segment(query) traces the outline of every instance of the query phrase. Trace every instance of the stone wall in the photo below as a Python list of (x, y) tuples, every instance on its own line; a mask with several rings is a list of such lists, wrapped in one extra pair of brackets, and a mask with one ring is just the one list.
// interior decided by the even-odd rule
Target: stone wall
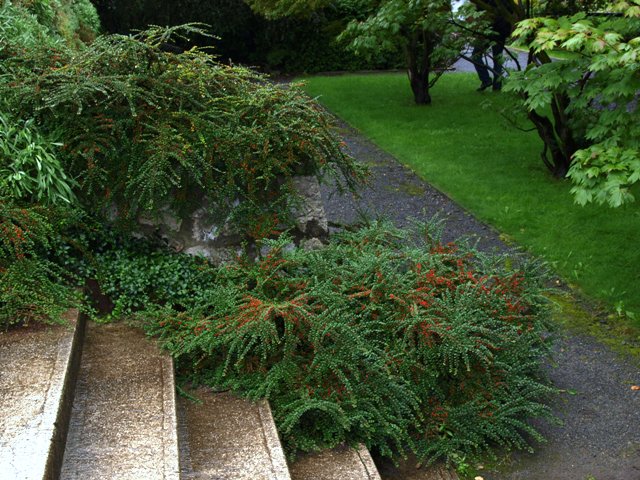
[[(153, 217), (145, 216), (138, 217), (139, 233), (144, 236), (160, 238), (172, 249), (192, 255), (202, 255), (217, 264), (233, 261), (241, 251), (242, 236), (232, 230), (229, 225), (215, 220), (204, 200), (201, 205), (184, 218), (179, 218), (168, 209), (163, 209)], [(323, 205), (320, 188), (317, 178), (313, 176), (301, 176), (293, 178), (293, 184), (301, 200), (293, 213), (296, 227), (292, 233), (296, 242), (307, 248), (319, 248), (328, 237), (328, 224)]]

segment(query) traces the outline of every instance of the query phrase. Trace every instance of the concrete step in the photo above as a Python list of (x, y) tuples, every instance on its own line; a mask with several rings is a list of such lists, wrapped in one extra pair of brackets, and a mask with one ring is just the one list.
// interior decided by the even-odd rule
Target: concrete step
[(291, 480), (380, 480), (380, 476), (368, 450), (363, 444), (357, 449), (346, 446), (311, 454), (306, 454), (298, 457), (294, 463), (290, 465)]
[(172, 360), (166, 355), (161, 353), (154, 343), (146, 339), (143, 333), (119, 323), (106, 325), (88, 323), (60, 479), (175, 480), (179, 480), (179, 461), (175, 409), (175, 392)]
[(182, 479), (284, 480), (381, 480), (367, 448), (363, 446), (357, 449), (343, 447), (312, 454), (302, 455), (291, 465), (287, 465), (269, 406), (266, 401), (252, 402), (227, 392), (215, 393), (201, 387), (188, 393), (201, 400), (201, 404), (185, 399), (178, 399), (178, 411), (181, 452)]
[[(31, 327), (0, 334), (0, 412), (0, 479), (57, 479), (173, 480), (186, 479), (281, 480), (381, 480), (375, 465), (364, 445), (357, 449), (346, 447), (301, 456), (288, 468), (268, 402), (251, 402), (227, 392), (214, 393), (203, 388), (190, 392), (202, 400), (201, 405), (181, 398), (176, 402), (172, 361), (139, 331), (122, 324), (99, 325), (87, 322), (73, 311), (68, 313), (72, 328)], [(445, 470), (420, 471), (405, 465), (403, 469), (383, 472), (382, 478), (453, 480), (457, 478)]]
[(398, 460), (396, 465), (388, 458), (378, 460), (378, 466), (382, 480), (460, 480), (456, 471), (441, 464), (435, 464), (427, 467), (419, 466), (417, 460), (413, 455), (409, 455), (408, 458)]
[(215, 393), (202, 387), (188, 392), (201, 400), (201, 404), (185, 399), (178, 399), (179, 408), (182, 473), (182, 479), (284, 480), (290, 480), (289, 472), (268, 402), (264, 401), (254, 402), (240, 398), (228, 392)]
[(66, 313), (70, 325), (52, 327), (33, 325), (26, 328), (19, 328), (0, 334), (0, 417), (0, 478), (15, 480), (36, 480), (57, 478), (59, 474), (80, 353), (85, 320), (75, 309)]

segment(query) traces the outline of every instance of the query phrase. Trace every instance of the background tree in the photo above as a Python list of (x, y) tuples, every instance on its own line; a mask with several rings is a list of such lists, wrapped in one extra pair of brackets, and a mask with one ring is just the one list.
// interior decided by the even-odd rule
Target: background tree
[[(311, 13), (332, 4), (331, 0), (245, 0), (246, 3), (256, 12), (269, 19), (274, 19), (293, 16), (307, 16)], [(359, 0), (355, 0), (355, 4)]]
[[(409, 2), (398, 0), (360, 0), (352, 1), (344, 0), (340, 3), (358, 5), (364, 14), (362, 18), (352, 20), (338, 38), (349, 41), (351, 50), (366, 56), (400, 51), (404, 52), (405, 62), (414, 99), (417, 104), (431, 104), (430, 89), (444, 71), (453, 64), (458, 57), (463, 41), (455, 35), (454, 26), (450, 20), (451, 14), (450, 0), (420, 0)], [(310, 11), (325, 6), (328, 2), (321, 0), (245, 0), (254, 10), (269, 18), (275, 18), (294, 15), (308, 15)]]
[(438, 79), (459, 57), (462, 45), (461, 39), (456, 36), (454, 26), (450, 20), (451, 8), (449, 0), (422, 0), (411, 2), (400, 0), (374, 0), (371, 14), (362, 22), (352, 21), (340, 36), (351, 41), (350, 47), (357, 52), (367, 54), (378, 51), (392, 50), (401, 47), (404, 53), (407, 71), (415, 102), (419, 104), (431, 104), (430, 89)]
[(536, 18), (522, 22), (515, 33), (521, 43), (528, 46), (536, 57), (545, 57), (549, 51), (560, 48), (576, 54), (561, 62), (531, 63), (525, 71), (513, 73), (507, 88), (522, 95), (530, 118), (543, 118), (542, 112), (551, 111), (557, 122), (545, 132), (559, 149), (551, 154), (562, 158), (565, 167), (557, 172), (558, 176), (568, 175), (576, 185), (572, 190), (578, 203), (583, 204), (593, 201), (619, 206), (634, 199), (630, 187), (640, 179), (640, 114), (637, 107), (640, 78), (637, 61), (640, 56), (640, 1), (632, 0), (619, 2), (611, 7), (612, 14), (588, 15), (581, 13), (571, 17), (549, 18)]
[(161, 1), (155, 0), (93, 0), (97, 7), (105, 30), (111, 33), (129, 34), (136, 30), (142, 30), (151, 25), (165, 25), (170, 26), (197, 21), (209, 24), (216, 38), (204, 37), (191, 37), (201, 46), (214, 44), (217, 53), (226, 61), (230, 58), (235, 62), (247, 62), (246, 52), (256, 51), (258, 47), (255, 43), (254, 32), (261, 31), (265, 22), (253, 13), (242, 0), (217, 0), (213, 2), (205, 2), (194, 0)]
[(524, 4), (527, 8), (528, 17), (541, 16), (552, 17), (556, 18), (562, 16), (572, 15), (581, 12), (586, 13), (604, 10), (609, 2), (605, 0), (538, 0), (534, 1), (528, 0)]
[[(541, 159), (552, 174), (558, 178), (564, 178), (569, 170), (571, 159), (578, 146), (571, 125), (570, 119), (566, 113), (570, 100), (564, 92), (557, 91), (551, 93), (547, 110), (525, 108), (526, 116), (533, 124), (543, 143), (544, 147), (541, 153)], [(512, 0), (474, 0), (465, 11), (465, 17), (473, 18), (474, 22), (469, 25), (458, 24), (471, 38), (491, 37), (490, 24), (483, 27), (482, 20), (490, 19), (494, 22), (500, 22), (510, 25), (515, 25), (519, 22), (530, 17), (533, 11), (541, 11), (548, 7), (546, 3), (528, 1), (524, 2), (519, 2)], [(521, 65), (516, 61), (518, 71), (523, 67), (532, 68), (537, 65), (545, 65), (553, 62), (547, 52), (530, 50), (527, 65)], [(524, 91), (518, 91), (523, 103), (528, 102), (528, 93)], [(561, 2), (555, 2), (557, 9)], [(472, 57), (466, 60), (473, 61)]]
[[(527, 118), (532, 122), (544, 145), (541, 155), (542, 160), (555, 178), (565, 178), (569, 172), (577, 152), (589, 145), (582, 122), (585, 112), (576, 110), (573, 95), (570, 91), (572, 86), (571, 73), (576, 71), (575, 58), (561, 63), (554, 63), (549, 55), (552, 48), (566, 48), (559, 44), (542, 48), (537, 45), (529, 45), (535, 32), (530, 27), (525, 30), (519, 30), (520, 45), (530, 50), (525, 72), (512, 72), (507, 90), (519, 93)], [(509, 0), (473, 0), (477, 8), (486, 12), (493, 18), (501, 18), (513, 25), (536, 15), (543, 16), (551, 21), (561, 13), (575, 14), (601, 8), (604, 2), (597, 0), (519, 1)], [(577, 67), (582, 74), (586, 71), (586, 65)], [(565, 74), (567, 83), (557, 80)], [(551, 89), (550, 78), (555, 78), (555, 84)]]

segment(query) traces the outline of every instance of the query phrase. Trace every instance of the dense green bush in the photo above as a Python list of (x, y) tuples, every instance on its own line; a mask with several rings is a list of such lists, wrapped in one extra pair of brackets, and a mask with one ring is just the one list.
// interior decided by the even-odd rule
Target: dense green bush
[(497, 444), (520, 448), (526, 446), (525, 433), (538, 440), (540, 436), (525, 420), (531, 416), (549, 416), (549, 409), (541, 402), (552, 391), (539, 376), (542, 358), (548, 351), (545, 299), (541, 296), (538, 268), (530, 264), (515, 272), (504, 268), (504, 258), (486, 257), (466, 247), (439, 243), (435, 226), (429, 226), (415, 245), (408, 245), (410, 235), (387, 226), (375, 225), (357, 232), (338, 235), (327, 248), (311, 252), (293, 248), (286, 237), (267, 243), (270, 252), (256, 263), (246, 261), (217, 269), (215, 282), (190, 302), (148, 308), (143, 314), (149, 333), (160, 337), (161, 343), (176, 357), (178, 370), (188, 379), (220, 388), (230, 388), (252, 398), (269, 398), (280, 434), (290, 452), (334, 446), (343, 442), (362, 442), (387, 454), (410, 449), (426, 462), (439, 458), (453, 459)]
[(258, 45), (264, 46), (249, 57), (250, 61), (273, 71), (314, 73), (330, 71), (403, 68), (403, 54), (400, 48), (391, 51), (377, 52), (368, 57), (357, 55), (348, 48), (348, 42), (337, 40), (338, 35), (343, 31), (349, 21), (360, 18), (364, 11), (353, 12), (346, 2), (339, 2), (303, 18), (285, 18), (266, 21), (263, 29), (256, 33)]
[[(204, 195), (222, 220), (234, 223), (246, 237), (261, 238), (284, 226), (295, 200), (290, 180), (293, 175), (335, 174), (340, 185), (351, 188), (363, 179), (363, 171), (344, 154), (325, 113), (296, 88), (279, 87), (247, 69), (222, 65), (198, 49), (177, 56), (162, 50), (173, 37), (185, 32), (206, 35), (200, 28), (152, 29), (134, 37), (102, 36), (89, 46), (66, 40), (58, 29), (60, 8), (69, 2), (26, 2), (22, 4), (4, 3), (0, 9), (0, 191), (3, 250), (0, 257), (2, 321), (6, 324), (32, 320), (54, 321), (73, 300), (69, 289), (76, 283), (66, 272), (74, 271), (86, 278), (99, 276), (106, 288), (137, 291), (137, 302), (116, 301), (116, 314), (130, 312), (146, 298), (133, 284), (110, 285), (110, 273), (127, 261), (104, 254), (112, 264), (101, 270), (100, 234), (90, 231), (104, 228), (86, 220), (106, 217), (115, 203), (122, 220), (135, 220), (139, 214), (168, 206), (181, 213), (195, 207)], [(154, 260), (166, 272), (179, 266), (169, 256)], [(172, 299), (170, 292), (159, 289), (152, 298)], [(35, 223), (29, 231), (23, 223), (31, 217)], [(78, 213), (76, 203), (91, 213)], [(150, 267), (144, 263), (135, 272)]]
[(109, 249), (94, 256), (95, 275), (102, 293), (108, 296), (113, 304), (113, 310), (110, 314), (110, 318), (121, 318), (154, 305), (166, 305), (179, 306), (191, 304), (210, 288), (216, 279), (215, 273), (205, 259), (171, 252), (142, 241), (134, 242), (130, 241), (116, 249)]
[[(27, 26), (27, 28), (15, 33), (22, 35), (26, 33), (63, 41), (70, 45), (76, 46), (94, 39), (100, 28), (100, 23), (97, 12), (90, 0), (15, 0), (13, 1), (5, 1), (0, 8), (0, 40), (7, 33), (3, 24)], [(28, 25), (37, 24), (37, 31)]]
[(640, 55), (640, 7), (637, 1), (621, 1), (609, 7), (618, 14), (591, 16), (581, 13), (570, 17), (529, 19), (520, 23), (514, 34), (520, 43), (542, 57), (556, 49), (566, 50), (576, 54), (560, 62), (547, 62), (540, 65), (530, 64), (525, 71), (513, 72), (505, 89), (518, 93), (530, 119), (538, 119), (537, 125), (544, 123), (548, 127), (538, 130), (545, 143), (542, 159), (552, 168), (551, 162), (566, 167), (559, 172), (573, 181), (572, 192), (577, 203), (583, 205), (590, 202), (605, 203), (615, 207), (634, 201), (634, 186), (640, 182), (640, 111), (638, 107), (638, 92), (640, 88), (640, 78), (637, 59)]
[(115, 202), (122, 219), (133, 220), (140, 214), (168, 206), (181, 213), (195, 206), (203, 195), (222, 221), (228, 220), (252, 237), (259, 238), (269, 234), (287, 219), (295, 200), (291, 180), (294, 175), (334, 175), (341, 186), (354, 187), (362, 180), (362, 170), (347, 156), (331, 130), (330, 117), (296, 87), (282, 87), (245, 68), (226, 66), (215, 62), (212, 57), (196, 49), (178, 55), (162, 51), (161, 47), (173, 36), (186, 32), (206, 34), (194, 26), (169, 29), (153, 28), (134, 37), (114, 35), (102, 36), (78, 53), (59, 47), (53, 56), (50, 48), (36, 49), (24, 54), (0, 53), (6, 75), (0, 77), (0, 91), (15, 118), (33, 118), (43, 133), (58, 132), (63, 146), (58, 156), (68, 174), (80, 180), (80, 199), (95, 211), (103, 211)]
[[(98, 10), (102, 24), (107, 32), (114, 33), (127, 34), (146, 29), (151, 25), (172, 26), (185, 23), (202, 22), (209, 25), (216, 38), (204, 37), (194, 37), (195, 43), (201, 46), (212, 45), (223, 60), (232, 59), (236, 64), (249, 62), (250, 54), (264, 47), (256, 43), (255, 33), (262, 30), (264, 21), (252, 14), (247, 5), (241, 0), (217, 0), (213, 2), (205, 2), (198, 0), (181, 0), (169, 1), (147, 0), (93, 0)], [(189, 46), (186, 41), (182, 46)]]

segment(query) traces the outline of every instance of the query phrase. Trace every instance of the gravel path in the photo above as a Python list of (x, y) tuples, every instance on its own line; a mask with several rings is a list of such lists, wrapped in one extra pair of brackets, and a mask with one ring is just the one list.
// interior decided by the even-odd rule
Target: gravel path
[[(565, 332), (555, 347), (555, 365), (548, 365), (549, 375), (557, 387), (566, 392), (552, 400), (555, 413), (563, 422), (562, 426), (540, 423), (539, 428), (548, 441), (544, 444), (534, 445), (535, 453), (515, 453), (510, 456), (510, 462), (493, 471), (488, 467), (478, 473), (486, 480), (640, 480), (640, 391), (632, 391), (630, 386), (640, 384), (640, 368), (629, 359), (622, 358), (592, 338)], [(382, 216), (391, 220), (398, 226), (406, 225), (410, 217), (425, 219), (437, 214), (446, 219), (445, 242), (468, 234), (479, 240), (478, 247), (485, 250), (508, 251), (508, 247), (500, 241), (498, 232), (480, 222), (447, 197), (420, 179), (406, 167), (349, 128), (344, 127), (342, 134), (353, 156), (371, 167), (373, 181), (358, 200), (334, 195), (331, 186), (324, 186), (325, 210), (330, 221), (348, 223), (358, 219), (358, 210), (372, 217)]]

